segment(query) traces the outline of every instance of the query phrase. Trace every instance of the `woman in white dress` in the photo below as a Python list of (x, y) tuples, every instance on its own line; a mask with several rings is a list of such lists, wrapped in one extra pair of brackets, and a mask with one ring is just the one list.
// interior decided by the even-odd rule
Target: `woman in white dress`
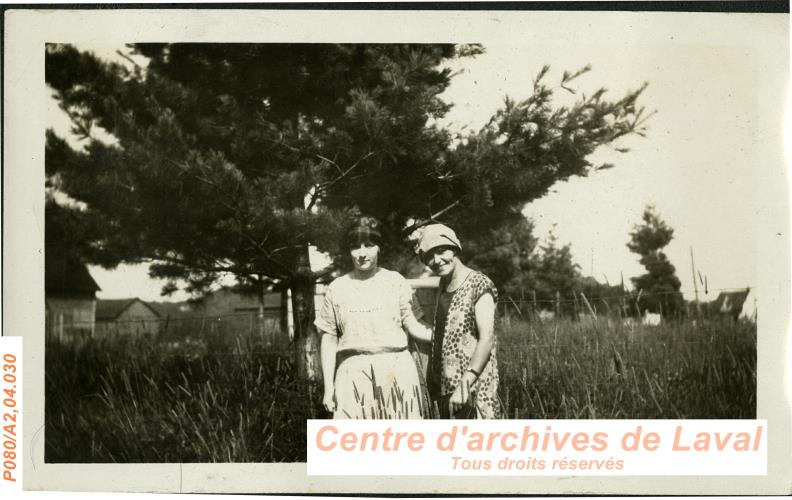
[(362, 216), (347, 235), (347, 243), (354, 266), (353, 271), (334, 280), (327, 288), (323, 305), (317, 315), (315, 325), (321, 333), (321, 357), (324, 382), (323, 406), (337, 418), (362, 419), (417, 419), (426, 414), (425, 399), (417, 368), (412, 356), (408, 350), (408, 333), (424, 341), (431, 340), (431, 330), (418, 321), (422, 315), (420, 307), (414, 300), (410, 286), (400, 274), (378, 266), (381, 236), (376, 219)]

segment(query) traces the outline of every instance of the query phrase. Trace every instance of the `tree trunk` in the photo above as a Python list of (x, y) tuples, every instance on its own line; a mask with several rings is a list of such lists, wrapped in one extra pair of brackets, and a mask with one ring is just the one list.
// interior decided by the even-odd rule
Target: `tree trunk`
[(294, 343), (296, 351), (296, 365), (298, 377), (309, 380), (321, 380), (321, 371), (319, 349), (319, 339), (314, 325), (315, 313), (314, 301), (315, 289), (315, 280), (309, 263), (308, 247), (306, 246), (299, 251), (297, 273), (291, 284), (294, 328)]
[(279, 318), (280, 331), (285, 333), (288, 338), (289, 332), (289, 322), (288, 315), (290, 310), (289, 306), (289, 302), (290, 298), (289, 295), (288, 290), (284, 288), (281, 291), (281, 306), (280, 310), (281, 312)]
[[(265, 300), (267, 286), (260, 282), (258, 289), (259, 307), (258, 305), (257, 318), (258, 322), (257, 327), (257, 333), (262, 342), (264, 341), (266, 334), (264, 326)], [(250, 333), (252, 337), (254, 328), (253, 321), (253, 315), (250, 316)]]

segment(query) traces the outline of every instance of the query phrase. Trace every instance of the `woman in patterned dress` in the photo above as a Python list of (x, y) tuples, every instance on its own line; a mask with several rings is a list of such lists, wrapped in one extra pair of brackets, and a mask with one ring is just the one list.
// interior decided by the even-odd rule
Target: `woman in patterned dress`
[(336, 418), (362, 419), (422, 418), (424, 402), (418, 371), (413, 358), (407, 349), (408, 341), (406, 330), (418, 338), (428, 341), (431, 337), (431, 330), (417, 321), (423, 314), (412, 293), (410, 286), (401, 275), (378, 266), (380, 235), (377, 219), (361, 217), (347, 235), (347, 243), (354, 265), (353, 271), (336, 279), (328, 286), (322, 307), (316, 317), (315, 325), (322, 334), (320, 350), (324, 380), (324, 406)]
[(437, 403), (441, 418), (447, 418), (451, 416), (470, 417), (474, 408), (477, 417), (486, 419), (501, 418), (502, 414), (498, 391), (497, 343), (494, 328), (495, 302), (497, 298), (497, 291), (491, 280), (483, 274), (464, 265), (460, 259), (461, 245), (454, 231), (442, 224), (432, 224), (424, 228), (419, 244), (419, 255), (424, 263), (441, 278), (435, 319), (435, 325), (427, 381), (431, 397)]

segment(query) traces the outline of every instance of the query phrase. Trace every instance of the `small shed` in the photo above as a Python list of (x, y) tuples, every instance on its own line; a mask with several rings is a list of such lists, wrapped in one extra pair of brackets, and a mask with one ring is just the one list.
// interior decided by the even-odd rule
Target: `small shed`
[(103, 337), (119, 335), (130, 335), (155, 334), (159, 333), (161, 319), (157, 310), (138, 298), (98, 300), (96, 306), (96, 337)]
[(271, 339), (279, 338), (279, 334), (287, 329), (287, 308), (285, 303), (286, 295), (280, 292), (269, 292), (264, 294), (262, 302), (258, 293), (244, 293), (229, 287), (224, 287), (208, 294), (201, 302), (199, 309), (209, 322), (210, 331), (222, 331), (230, 334), (249, 333), (257, 332), (261, 335), (270, 335)]
[(744, 301), (739, 317), (739, 319), (755, 323), (757, 320), (757, 297), (754, 289), (750, 288)]
[(730, 318), (736, 321), (745, 315), (743, 312), (747, 305), (749, 309), (753, 308), (753, 319), (755, 322), (755, 299), (750, 288), (727, 291), (721, 291), (716, 299), (707, 306), (711, 314)]
[(75, 258), (60, 252), (51, 251), (48, 249), (45, 253), (45, 329), (47, 338), (55, 338), (62, 340), (93, 337), (95, 332), (95, 321), (96, 293), (100, 288), (92, 277), (85, 264)]
[[(207, 317), (217, 317), (245, 313), (254, 313), (258, 314), (261, 306), (259, 295), (255, 294), (240, 293), (230, 288), (225, 287), (209, 293), (203, 300), (202, 305), (202, 309)], [(264, 293), (263, 312), (265, 316), (279, 317), (283, 314), (283, 294), (279, 293)]]

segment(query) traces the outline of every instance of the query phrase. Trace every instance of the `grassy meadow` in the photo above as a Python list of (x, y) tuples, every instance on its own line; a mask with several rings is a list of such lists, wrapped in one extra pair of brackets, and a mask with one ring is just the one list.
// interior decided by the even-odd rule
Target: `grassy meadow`
[(561, 419), (625, 419), (718, 418), (723, 419), (756, 418), (756, 324), (714, 321), (696, 325), (689, 321), (652, 326), (624, 326), (619, 322), (601, 319), (542, 323), (514, 323), (499, 330), (500, 350), (501, 397), (510, 418)]
[[(321, 408), (321, 386), (294, 379), (292, 352), (286, 341), (276, 342), (248, 332), (239, 335), (226, 331), (179, 338), (107, 338), (68, 343), (48, 340), (46, 352), (45, 461), (50, 463), (161, 462), (299, 462), (305, 460), (305, 419), (329, 417)], [(714, 321), (694, 325), (691, 321), (656, 326), (627, 326), (602, 318), (598, 320), (529, 322), (499, 320), (498, 333), (502, 401), (508, 418), (544, 419), (711, 418), (756, 418), (756, 325)]]

